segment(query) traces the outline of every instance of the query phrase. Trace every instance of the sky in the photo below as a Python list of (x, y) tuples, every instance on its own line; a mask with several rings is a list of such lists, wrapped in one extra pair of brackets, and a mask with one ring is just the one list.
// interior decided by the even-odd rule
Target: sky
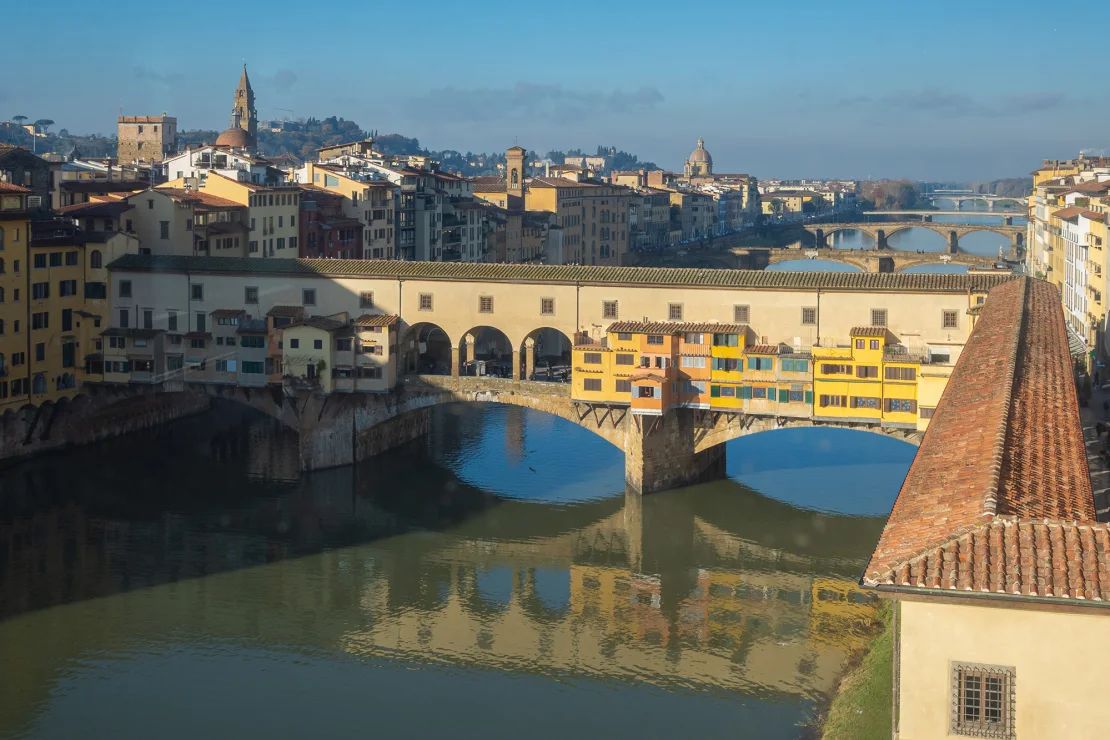
[(429, 148), (497, 152), (516, 143), (536, 151), (613, 145), (667, 168), (679, 168), (700, 135), (720, 172), (749, 172), (762, 179), (812, 177), (978, 180), (1025, 175), (1045, 158), (1067, 158), (1081, 151), (1110, 153), (1110, 90), (1099, 42), (1110, 20), (1110, 3), (961, 0), (852, 0), (848, 2), (685, 2), (570, 0), (550, 3), (342, 0), (323, 3), (194, 0), (188, 3), (56, 1), (5, 3), (0, 64), (9, 71), (0, 87), (0, 117), (49, 118), (74, 133), (112, 133), (117, 114), (176, 114), (181, 129), (225, 129), (241, 64), (247, 62), (261, 119), (343, 116), (376, 131), (416, 137)]

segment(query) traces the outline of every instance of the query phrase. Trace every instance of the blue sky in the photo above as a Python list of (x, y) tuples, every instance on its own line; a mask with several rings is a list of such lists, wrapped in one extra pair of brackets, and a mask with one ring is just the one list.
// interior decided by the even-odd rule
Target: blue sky
[(224, 128), (240, 63), (247, 61), (262, 118), (341, 115), (369, 128), (415, 136), (429, 148), (489, 151), (517, 143), (538, 150), (614, 144), (667, 167), (679, 167), (698, 136), (704, 137), (720, 171), (749, 171), (761, 177), (891, 177), (973, 179), (1022, 175), (1046, 157), (1067, 157), (1082, 149), (1110, 152), (1110, 98), (1099, 35), (1110, 21), (1110, 3), (869, 0), (845, 2), (557, 2), (267, 2), (55, 2), (6, 4), (0, 61), (9, 72), (0, 88), (0, 116), (48, 117), (74, 132), (111, 132), (116, 114), (175, 113), (182, 128)]

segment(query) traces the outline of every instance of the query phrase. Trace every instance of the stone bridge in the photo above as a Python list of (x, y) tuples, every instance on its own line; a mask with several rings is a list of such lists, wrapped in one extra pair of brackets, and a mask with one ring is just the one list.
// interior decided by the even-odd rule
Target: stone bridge
[(819, 248), (828, 247), (828, 237), (838, 232), (850, 230), (860, 231), (871, 236), (880, 250), (889, 249), (888, 241), (891, 236), (915, 228), (928, 230), (947, 238), (949, 254), (958, 254), (960, 250), (959, 243), (960, 239), (969, 234), (983, 231), (995, 233), (1005, 236), (1011, 241), (1011, 255), (1017, 257), (1024, 248), (1025, 227), (1001, 224), (953, 224), (928, 221), (890, 221), (888, 222), (856, 222), (833, 224), (807, 225), (803, 228), (815, 237), (815, 245)]
[(801, 248), (779, 248), (757, 249), (732, 250), (741, 261), (747, 260), (754, 266), (764, 267), (781, 262), (801, 260), (830, 260), (854, 266), (864, 272), (881, 273), (901, 272), (918, 265), (941, 263), (966, 265), (971, 268), (984, 269), (993, 269), (997, 260), (962, 252), (955, 254), (927, 253), (891, 250), (811, 249)]
[(929, 194), (927, 197), (930, 202), (943, 201), (949, 201), (953, 203), (955, 208), (959, 209), (964, 202), (979, 202), (986, 203), (989, 209), (993, 211), (996, 203), (1003, 203), (1008, 202), (1021, 207), (1027, 206), (1028, 202), (1027, 198), (1004, 196), (989, 194), (941, 194)]

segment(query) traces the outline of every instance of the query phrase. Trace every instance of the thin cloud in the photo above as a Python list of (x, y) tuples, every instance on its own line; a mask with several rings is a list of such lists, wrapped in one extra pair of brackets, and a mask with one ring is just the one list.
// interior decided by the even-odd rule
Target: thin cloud
[(134, 75), (137, 80), (146, 80), (170, 86), (175, 86), (185, 81), (185, 77), (182, 73), (174, 72), (162, 72), (148, 67), (136, 66), (134, 69)]
[(960, 92), (948, 91), (937, 88), (922, 88), (913, 90), (901, 90), (878, 96), (860, 95), (845, 97), (833, 101), (832, 106), (840, 108), (864, 107), (888, 112), (895, 111), (951, 117), (994, 117), (1052, 110), (1061, 107), (1069, 100), (1064, 94), (1053, 91), (1035, 91), (1013, 95), (990, 97), (974, 97)]
[(448, 116), (457, 121), (480, 122), (502, 119), (518, 119), (533, 120), (540, 118), (563, 122), (575, 120), (587, 115), (641, 113), (654, 109), (664, 100), (663, 95), (655, 87), (642, 87), (631, 90), (592, 91), (572, 90), (556, 84), (519, 82), (510, 88), (440, 88), (410, 99), (407, 105), (414, 116)]

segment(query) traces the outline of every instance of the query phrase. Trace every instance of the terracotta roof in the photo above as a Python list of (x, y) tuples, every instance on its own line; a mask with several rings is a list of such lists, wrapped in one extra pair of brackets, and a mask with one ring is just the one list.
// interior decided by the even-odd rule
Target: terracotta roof
[(864, 327), (855, 327), (850, 330), (849, 335), (853, 337), (887, 337), (887, 330), (885, 327), (869, 326)]
[(1065, 327), (1058, 292), (1046, 282), (1023, 278), (998, 286), (991, 293), (952, 374), (861, 582), (866, 586), (899, 590), (1015, 595), (1051, 599), (1110, 600), (1110, 535), (1105, 524), (1097, 523)]
[(243, 315), (247, 312), (242, 309), (217, 309), (210, 312), (210, 315), (215, 318), (225, 318), (238, 317)]
[(83, 203), (66, 206), (57, 209), (58, 213), (71, 217), (117, 216), (133, 207), (127, 200), (113, 200), (111, 201), (90, 201)]
[(276, 317), (293, 318), (298, 320), (302, 318), (304, 314), (304, 307), (300, 306), (284, 305), (275, 305), (268, 311), (266, 315), (272, 317)]
[(471, 179), (473, 192), (506, 192), (506, 184), (503, 178), (495, 176), (479, 176)]
[(390, 326), (396, 324), (399, 320), (399, 316), (395, 315), (381, 314), (365, 314), (360, 316), (355, 320), (355, 324), (359, 326)]
[(278, 259), (133, 254), (122, 256), (110, 265), (111, 269), (141, 272), (206, 272), (217, 273), (315, 276), (328, 279), (344, 277), (499, 282), (519, 283), (523, 282), (608, 285), (677, 286), (697, 288), (811, 290), (855, 290), (879, 292), (944, 292), (964, 294), (988, 289), (1015, 278), (1009, 274), (986, 274), (802, 272), (696, 268), (619, 267), (563, 265), (429, 262), (392, 260), (316, 259)]
[(0, 192), (9, 193), (20, 193), (25, 194), (33, 192), (30, 189), (17, 185), (5, 182), (0, 182)]
[(1072, 186), (1072, 189), (1077, 192), (1090, 193), (1104, 193), (1110, 191), (1110, 180), (1101, 181), (1093, 180), (1083, 181)]
[[(215, 208), (244, 208), (244, 204), (207, 193), (202, 190), (187, 190), (183, 188), (158, 187), (153, 190), (179, 202), (190, 202)], [(136, 193), (134, 197), (142, 197), (146, 191)]]
[(527, 183), (529, 187), (558, 188), (590, 188), (599, 187), (597, 183), (575, 181), (566, 178), (556, 177), (537, 177), (530, 179)]
[(780, 345), (754, 345), (745, 349), (745, 354), (766, 355), (777, 355), (780, 351)]
[(677, 322), (639, 322), (625, 321), (612, 323), (606, 331), (613, 332), (625, 332), (649, 334), (717, 333), (744, 333), (748, 325), (740, 324)]
[(1053, 212), (1052, 215), (1058, 218), (1065, 219), (1073, 219), (1082, 216), (1090, 220), (1100, 221), (1105, 222), (1106, 218), (1105, 215), (1096, 211), (1075, 206), (1070, 206), (1063, 209)]
[(323, 330), (331, 333), (349, 326), (347, 322), (332, 318), (323, 316), (310, 316), (295, 324), (288, 328), (299, 326), (306, 326)]

